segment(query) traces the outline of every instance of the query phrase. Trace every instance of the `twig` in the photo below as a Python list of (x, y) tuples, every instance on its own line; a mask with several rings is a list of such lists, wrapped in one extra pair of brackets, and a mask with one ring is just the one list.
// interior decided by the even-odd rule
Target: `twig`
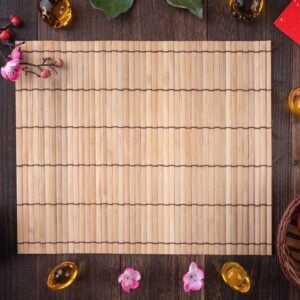
[(57, 74), (58, 74), (57, 70), (55, 69), (54, 65), (49, 65), (48, 67), (52, 70)]
[(14, 45), (16, 46), (20, 46), (26, 43), (24, 42), (26, 41), (23, 41), (17, 44)]
[[(41, 64), (36, 65), (32, 63), (25, 62), (21, 62), (21, 65), (25, 66), (29, 66), (37, 68), (42, 71), (44, 66), (49, 68), (57, 74), (58, 74), (57, 70), (55, 68), (55, 64), (53, 63), (45, 63), (50, 60), (51, 62), (51, 58), (43, 58), (43, 60)], [(27, 68), (24, 68), (24, 70), (27, 70)]]
[(24, 42), (26, 41), (23, 41), (17, 44), (14, 44), (6, 41), (2, 41), (3, 44), (11, 47), (15, 47), (20, 46), (26, 43)]
[(35, 67), (40, 69), (41, 71), (42, 69), (41, 65), (36, 65), (31, 63), (25, 62), (21, 62), (21, 65), (25, 65)]
[(33, 74), (39, 77), (41, 77), (40, 74), (37, 73), (33, 71), (29, 70), (25, 68), (23, 68), (23, 70), (27, 76), (28, 73)]
[(0, 27), (0, 30), (4, 30), (8, 28), (11, 24), (12, 25), (11, 21), (10, 23), (7, 24), (2, 27)]
[(3, 57), (5, 61), (7, 61), (7, 57), (4, 53), (0, 47), (0, 53), (2, 57)]

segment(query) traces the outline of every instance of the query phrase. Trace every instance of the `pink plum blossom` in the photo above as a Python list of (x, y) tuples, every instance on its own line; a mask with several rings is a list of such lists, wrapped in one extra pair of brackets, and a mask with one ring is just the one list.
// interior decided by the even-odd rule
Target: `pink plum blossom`
[(20, 60), (16, 59), (12, 59), (7, 62), (4, 67), (1, 67), (1, 74), (4, 79), (12, 81), (16, 81), (19, 78), (22, 71), (22, 68), (20, 64)]
[(188, 272), (184, 274), (183, 279), (183, 284), (184, 290), (185, 292), (196, 291), (201, 290), (204, 286), (204, 272), (199, 268), (195, 262), (191, 262)]
[(139, 285), (139, 281), (141, 278), (141, 276), (139, 272), (133, 268), (131, 267), (127, 267), (123, 273), (119, 275), (118, 280), (118, 281), (125, 292), (130, 292), (130, 289), (136, 289)]

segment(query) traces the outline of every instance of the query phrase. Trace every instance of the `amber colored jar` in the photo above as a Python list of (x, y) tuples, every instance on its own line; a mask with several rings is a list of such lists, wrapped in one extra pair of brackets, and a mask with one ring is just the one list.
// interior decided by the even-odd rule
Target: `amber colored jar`
[(73, 14), (70, 0), (40, 0), (39, 9), (40, 14), (43, 20), (51, 26), (55, 28), (59, 28), (67, 26), (70, 22)]

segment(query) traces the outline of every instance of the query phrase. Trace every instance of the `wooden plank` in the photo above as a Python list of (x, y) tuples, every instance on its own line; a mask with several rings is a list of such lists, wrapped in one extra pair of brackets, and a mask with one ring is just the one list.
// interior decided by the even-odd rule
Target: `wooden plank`
[[(272, 24), (274, 20), (289, 2), (284, 0), (273, 3), (266, 2), (266, 7), (262, 16), (252, 24), (246, 24), (238, 21), (231, 17), (227, 7), (226, 1), (211, 0), (208, 4), (208, 39), (215, 40), (253, 40), (272, 39), (272, 124), (273, 168), (273, 190), (272, 194), (274, 203), (272, 212), (267, 211), (267, 219), (269, 223), (271, 219), (270, 213), (272, 214), (273, 227), (272, 232), (273, 245), (275, 243), (278, 224), (284, 210), (291, 198), (291, 177), (289, 169), (291, 161), (291, 130), (291, 126), (288, 113), (283, 107), (288, 93), (292, 85), (292, 78), (298, 80), (297, 73), (293, 73), (292, 65), (294, 65), (292, 55), (292, 42), (274, 28)], [(233, 292), (225, 285), (220, 283), (216, 273), (225, 261), (235, 260), (243, 264), (252, 275), (254, 282), (254, 286), (252, 292), (245, 298), (250, 299), (282, 299), (287, 298), (296, 299), (299, 293), (284, 280), (276, 259), (268, 259), (264, 257), (260, 258), (256, 257), (249, 260), (247, 258), (238, 256), (230, 257), (222, 257), (218, 258), (209, 256), (205, 258), (208, 281), (206, 286), (205, 295), (206, 299), (239, 299), (239, 295)], [(255, 210), (251, 210), (249, 226), (255, 226), (254, 218), (256, 214)], [(258, 276), (257, 268), (263, 270), (264, 266), (269, 269), (262, 276)], [(267, 273), (272, 283), (267, 284), (264, 277)], [(249, 173), (251, 181), (255, 179), (254, 174)], [(274, 257), (276, 252), (273, 246), (272, 252)], [(280, 70), (285, 68), (286, 72)], [(254, 197), (250, 192), (250, 197)], [(249, 237), (253, 239), (254, 235)]]
[[(48, 40), (197, 40), (205, 40), (207, 32), (206, 20), (206, 11), (204, 8), (204, 20), (201, 20), (191, 14), (187, 11), (172, 7), (165, 1), (151, 1), (147, 0), (142, 2), (136, 0), (134, 5), (128, 13), (124, 14), (113, 20), (110, 20), (101, 12), (92, 8), (89, 2), (81, 1), (72, 1), (75, 13), (74, 21), (67, 30), (54, 30), (40, 19), (38, 19), (38, 35), (41, 39)], [(203, 0), (205, 5), (207, 0)]]
[[(2, 232), (0, 254), (3, 259), (0, 268), (1, 277), (7, 275), (8, 277), (0, 283), (1, 294), (3, 298), (17, 298), (22, 294), (24, 298), (37, 298), (37, 290), (32, 290), (25, 287), (36, 283), (36, 280), (31, 278), (35, 277), (35, 273), (37, 262), (35, 257), (30, 257), (26, 260), (13, 258), (17, 250), (16, 244), (17, 236), (16, 226), (17, 222), (16, 196), (16, 172), (15, 168), (16, 162), (16, 149), (15, 116), (16, 112), (15, 107), (14, 85), (0, 78), (1, 99), (0, 104), (0, 119), (1, 129), (0, 136), (3, 144), (0, 148), (0, 210), (0, 225)], [(0, 2), (0, 16), (1, 24), (6, 24), (11, 13), (19, 14), (22, 19), (26, 17), (30, 24), (30, 30), (26, 31), (23, 29), (14, 29), (20, 36), (26, 32), (26, 38), (29, 40), (37, 40), (37, 26), (36, 11), (32, 9), (31, 1), (17, 2), (19, 1), (12, 1), (8, 3)], [(14, 287), (17, 281), (25, 285), (19, 291)], [(21, 276), (18, 270), (26, 272), (29, 276)], [(1, 57), (1, 65), (4, 63)]]

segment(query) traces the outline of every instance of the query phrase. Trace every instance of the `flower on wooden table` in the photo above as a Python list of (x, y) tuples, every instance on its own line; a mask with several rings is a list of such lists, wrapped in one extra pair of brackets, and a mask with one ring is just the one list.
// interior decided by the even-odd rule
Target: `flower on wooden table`
[(196, 291), (201, 290), (204, 286), (204, 272), (199, 268), (195, 262), (191, 262), (188, 272), (184, 274), (183, 279), (183, 287), (185, 292)]
[(123, 273), (119, 275), (118, 280), (118, 281), (121, 285), (122, 289), (126, 292), (130, 292), (131, 289), (135, 289), (138, 288), (140, 279), (141, 279), (141, 275), (140, 275), (139, 271), (138, 271), (131, 267), (127, 267)]

